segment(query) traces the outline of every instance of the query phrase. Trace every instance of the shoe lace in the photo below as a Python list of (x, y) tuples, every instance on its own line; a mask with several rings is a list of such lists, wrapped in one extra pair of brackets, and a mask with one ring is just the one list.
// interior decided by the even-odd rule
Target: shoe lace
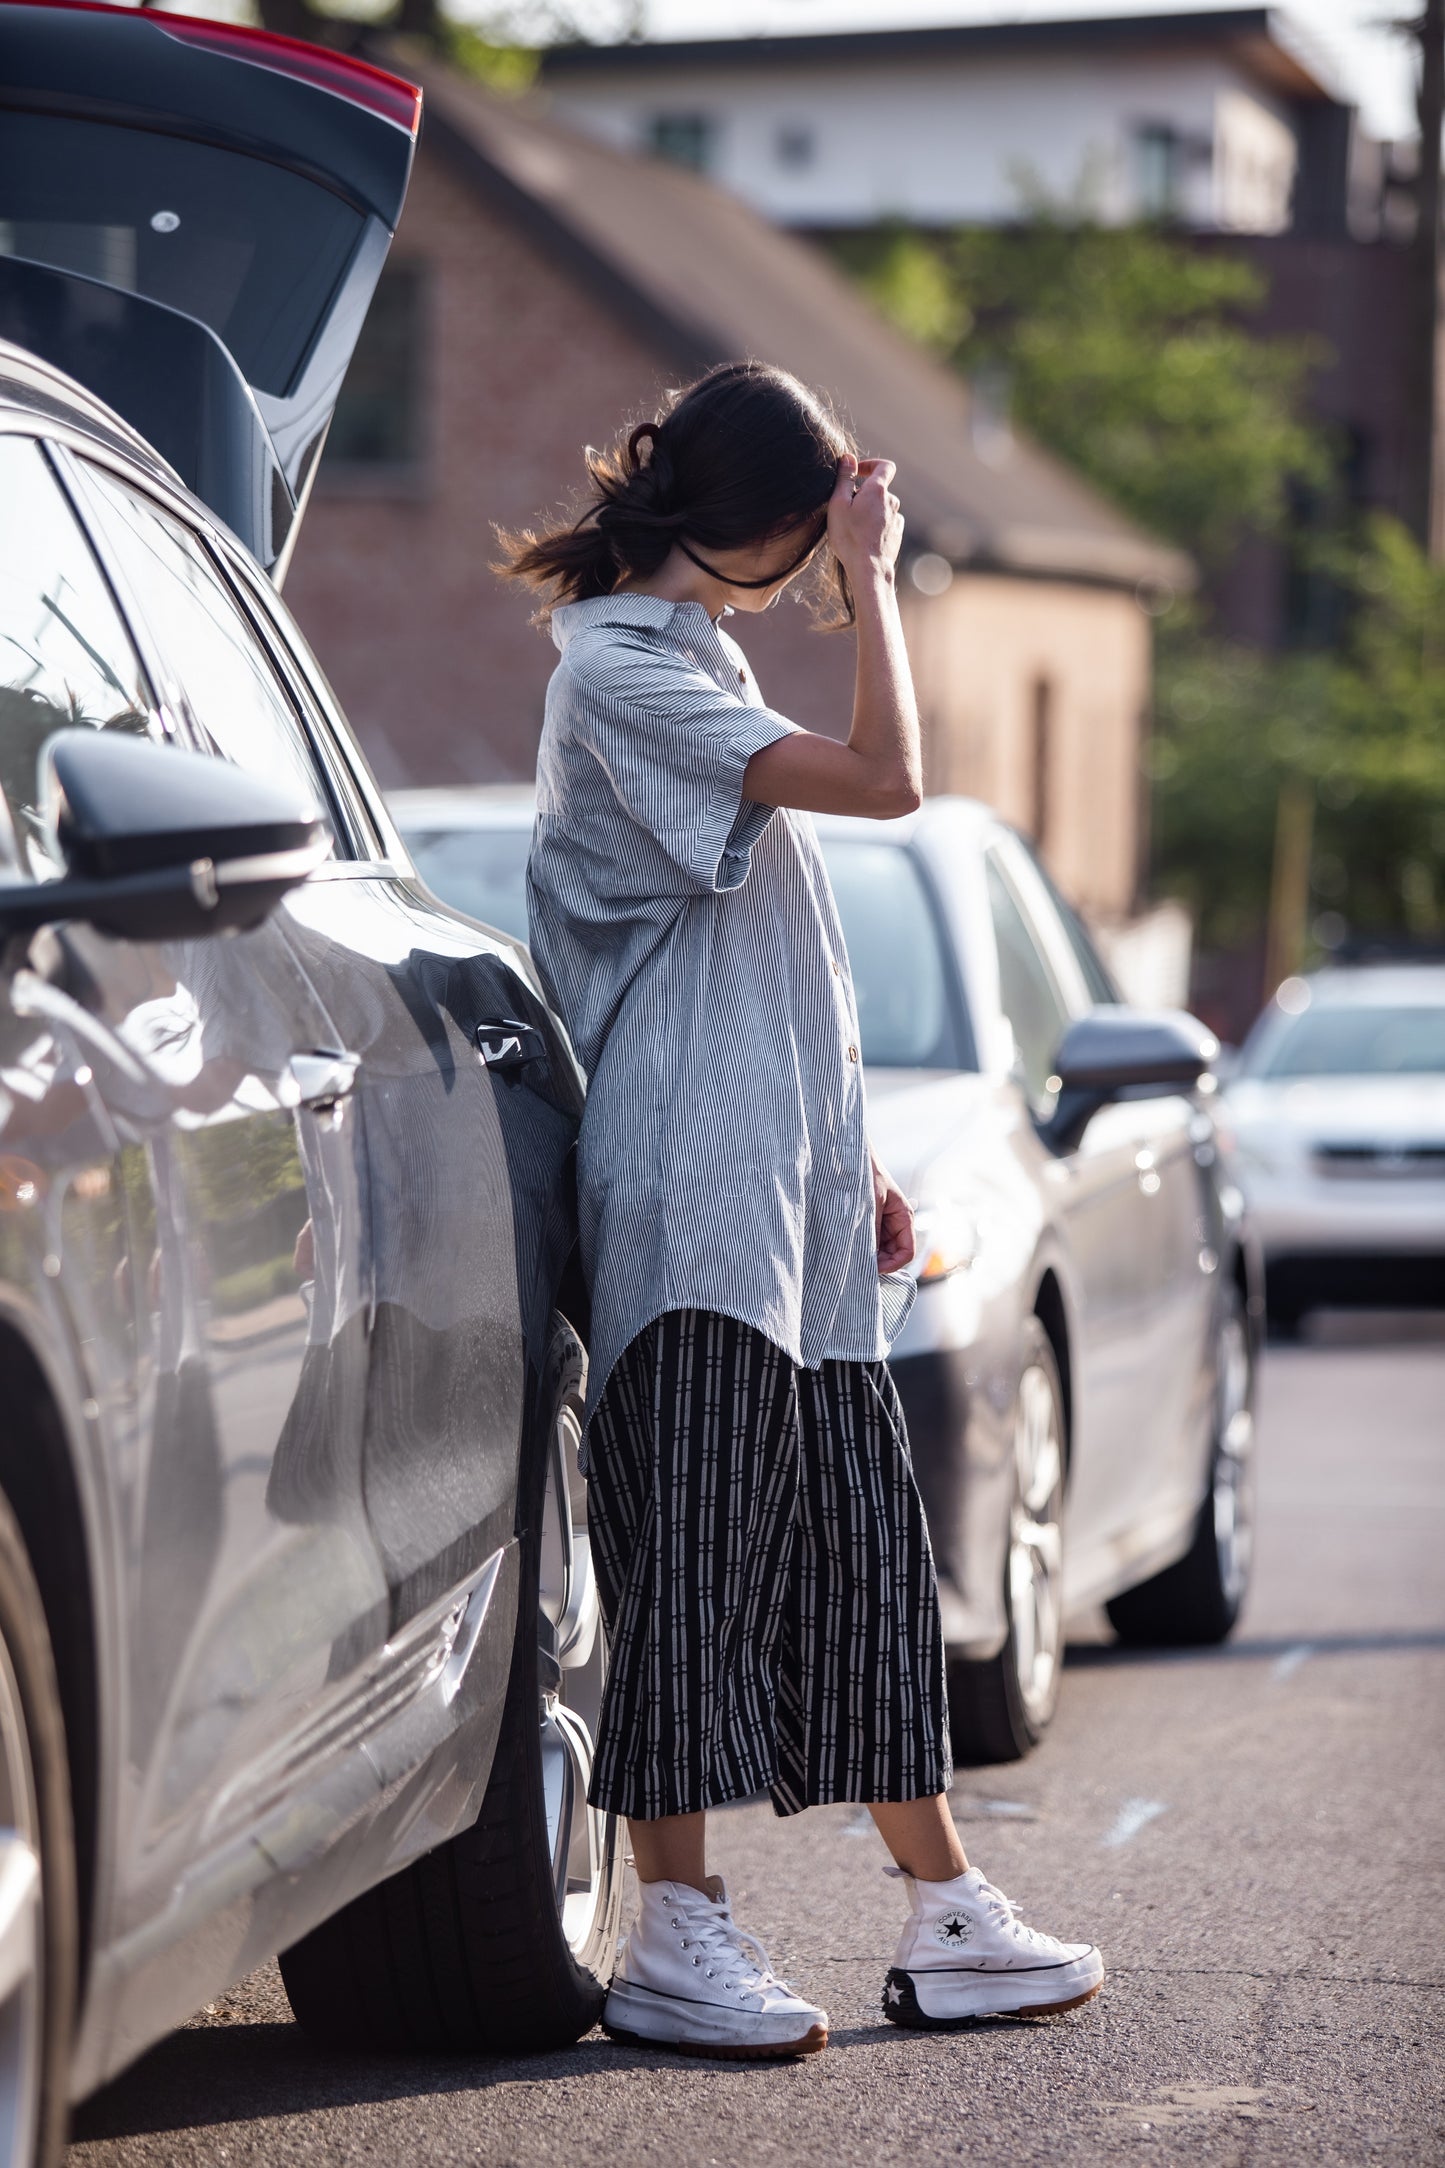
[(1024, 1924), (1020, 1916), (1021, 1907), (993, 1885), (983, 1882), (980, 1889), (980, 1895), (987, 1905), (990, 1913), (1014, 1940), (1041, 1947), (1048, 1939), (1038, 1931)]
[(765, 1949), (758, 1940), (724, 1914), (692, 1916), (674, 1915), (672, 1925), (683, 1930), (681, 1949), (693, 1951), (693, 1962), (704, 1969), (706, 1977), (744, 1993), (778, 1985)]

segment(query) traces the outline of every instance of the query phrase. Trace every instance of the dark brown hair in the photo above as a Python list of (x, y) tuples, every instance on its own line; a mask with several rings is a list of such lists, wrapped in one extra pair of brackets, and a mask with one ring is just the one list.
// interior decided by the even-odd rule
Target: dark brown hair
[[(759, 362), (722, 363), (673, 397), (659, 420), (641, 423), (607, 452), (586, 449), (590, 499), (570, 524), (549, 530), (499, 534), (503, 557), (496, 569), (544, 592), (543, 622), (556, 604), (609, 594), (626, 579), (645, 579), (657, 570), (676, 543), (696, 556), (748, 547), (808, 525), (810, 539), (800, 542), (799, 563), (826, 538), (826, 507), (835, 485), (839, 458), (854, 449), (849, 436), (826, 403), (790, 374)], [(825, 551), (821, 593), (832, 605), (830, 624), (852, 622), (852, 600), (842, 567)]]

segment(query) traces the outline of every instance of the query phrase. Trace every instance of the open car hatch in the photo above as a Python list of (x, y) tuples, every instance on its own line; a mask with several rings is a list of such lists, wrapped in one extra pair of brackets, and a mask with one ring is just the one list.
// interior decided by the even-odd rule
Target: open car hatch
[(422, 101), (417, 88), (362, 61), (262, 31), (75, 0), (0, 0), (0, 334), (64, 370), (127, 419), (280, 581), (347, 364), (403, 206)]

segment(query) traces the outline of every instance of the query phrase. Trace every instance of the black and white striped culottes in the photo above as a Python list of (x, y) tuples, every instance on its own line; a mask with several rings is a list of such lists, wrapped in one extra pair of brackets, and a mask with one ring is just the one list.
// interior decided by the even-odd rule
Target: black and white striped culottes
[(589, 1531), (611, 1652), (590, 1796), (596, 1806), (643, 1819), (694, 1811), (768, 1790), (779, 1815), (829, 1801), (892, 1802), (945, 1791), (951, 1775), (943, 1654), (933, 1562), (896, 1390), (885, 1362), (833, 1362), (803, 1370), (756, 1329), (703, 1310), (668, 1312), (636, 1337), (614, 1368), (587, 1434)]

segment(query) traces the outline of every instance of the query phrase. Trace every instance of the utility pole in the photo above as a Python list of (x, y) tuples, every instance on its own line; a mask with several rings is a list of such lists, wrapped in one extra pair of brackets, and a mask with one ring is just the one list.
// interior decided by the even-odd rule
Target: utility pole
[(1413, 248), (1414, 264), (1408, 406), (1415, 425), (1418, 463), (1407, 481), (1407, 520), (1420, 543), (1437, 563), (1445, 559), (1445, 453), (1438, 415), (1442, 373), (1440, 352), (1441, 138), (1445, 114), (1445, 0), (1424, 0), (1423, 14), (1403, 26), (1419, 44), (1420, 64), (1417, 97), (1420, 139), (1416, 194), (1417, 217)]

